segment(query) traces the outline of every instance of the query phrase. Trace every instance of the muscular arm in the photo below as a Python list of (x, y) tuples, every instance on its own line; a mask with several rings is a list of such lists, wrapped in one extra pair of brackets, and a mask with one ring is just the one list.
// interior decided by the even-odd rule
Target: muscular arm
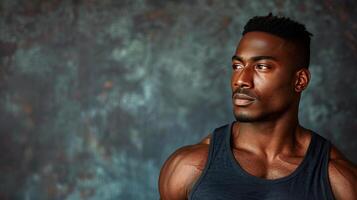
[(336, 199), (339, 200), (357, 200), (357, 169), (355, 164), (349, 162), (334, 146), (331, 151), (329, 165), (328, 169), (329, 173), (329, 177), (331, 185), (332, 190)]
[(207, 160), (208, 154), (209, 145), (209, 140), (210, 139), (206, 138), (200, 142), (202, 143), (183, 147), (175, 151), (167, 160), (164, 164), (161, 170), (159, 180), (159, 185), (160, 199), (165, 200), (186, 200), (194, 184), (197, 180), (201, 174), (205, 166)]

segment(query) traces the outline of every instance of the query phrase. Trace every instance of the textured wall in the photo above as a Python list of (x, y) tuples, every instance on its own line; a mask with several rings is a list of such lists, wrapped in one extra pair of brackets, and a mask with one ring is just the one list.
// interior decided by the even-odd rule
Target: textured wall
[(357, 115), (357, 84), (356, 80), (357, 46), (356, 1), (294, 1), (200, 0), (196, 1), (186, 0), (75, 0), (71, 1), (51, 0), (0, 0), (0, 67), (1, 71), (0, 108), (0, 199), (66, 199), (70, 200), (83, 199), (103, 200), (116, 199), (158, 199), (157, 184), (159, 170), (167, 156), (180, 146), (196, 142), (216, 127), (232, 121), (229, 80), (231, 71), (230, 60), (245, 22), (254, 15), (266, 15), (269, 11), (285, 14), (306, 24), (308, 29), (313, 32), (311, 69), (312, 81), (302, 100), (300, 116), (301, 123), (327, 137), (353, 161), (357, 162)]

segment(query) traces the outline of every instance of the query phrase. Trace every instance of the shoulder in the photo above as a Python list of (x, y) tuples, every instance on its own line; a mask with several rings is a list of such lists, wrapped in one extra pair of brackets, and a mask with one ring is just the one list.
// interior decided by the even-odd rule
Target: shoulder
[(330, 182), (332, 190), (336, 199), (346, 199), (357, 200), (357, 169), (356, 165), (346, 159), (340, 151), (336, 147), (332, 146), (330, 153), (330, 158), (328, 168)]
[(160, 172), (159, 183), (159, 190), (161, 199), (179, 200), (187, 198), (190, 190), (201, 174), (206, 164), (208, 156), (209, 146), (210, 140), (210, 136), (208, 136), (199, 143), (192, 145), (185, 146), (178, 149), (173, 153), (169, 157), (165, 162)]

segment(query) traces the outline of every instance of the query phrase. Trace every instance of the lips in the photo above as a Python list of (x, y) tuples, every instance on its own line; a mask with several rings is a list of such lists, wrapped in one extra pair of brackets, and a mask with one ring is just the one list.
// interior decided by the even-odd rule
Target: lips
[(238, 106), (246, 106), (254, 102), (256, 99), (250, 96), (244, 94), (238, 93), (237, 93), (233, 95), (233, 103)]

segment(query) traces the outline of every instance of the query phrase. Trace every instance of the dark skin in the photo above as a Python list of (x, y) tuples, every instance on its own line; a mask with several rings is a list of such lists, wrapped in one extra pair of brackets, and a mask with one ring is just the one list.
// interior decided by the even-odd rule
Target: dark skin
[[(308, 86), (310, 78), (310, 72), (300, 61), (298, 56), (301, 49), (299, 45), (276, 36), (262, 32), (249, 32), (243, 36), (232, 59), (232, 65), (233, 69), (231, 82), (232, 94), (240, 93), (241, 95), (233, 96), (233, 109), (235, 117), (239, 122), (233, 123), (232, 136), (232, 151), (236, 159), (245, 171), (254, 176), (265, 179), (278, 179), (289, 175), (297, 168), (303, 159), (311, 140), (311, 131), (301, 126), (298, 120), (298, 111), (301, 92)], [(201, 174), (206, 164), (211, 133), (199, 143), (183, 147), (175, 151), (168, 159), (162, 167), (159, 180), (159, 187), (161, 200), (183, 200), (187, 199), (194, 184)], [(336, 148), (332, 146), (328, 170), (332, 191), (336, 199), (351, 200), (357, 200), (357, 167), (347, 160)]]

